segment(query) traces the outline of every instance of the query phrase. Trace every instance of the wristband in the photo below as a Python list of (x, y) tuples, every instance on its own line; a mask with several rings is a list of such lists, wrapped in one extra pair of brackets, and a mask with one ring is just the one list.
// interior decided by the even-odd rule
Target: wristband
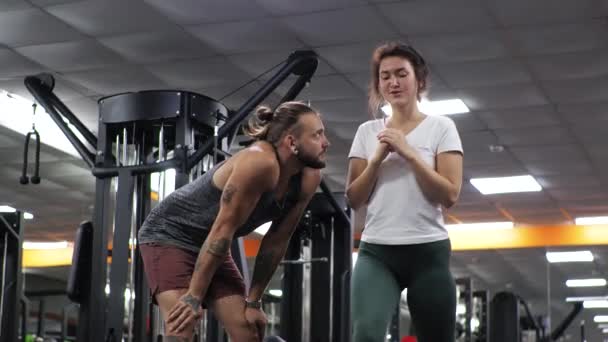
[(260, 300), (255, 301), (251, 301), (247, 299), (245, 299), (245, 304), (246, 308), (261, 309), (262, 307), (262, 301)]

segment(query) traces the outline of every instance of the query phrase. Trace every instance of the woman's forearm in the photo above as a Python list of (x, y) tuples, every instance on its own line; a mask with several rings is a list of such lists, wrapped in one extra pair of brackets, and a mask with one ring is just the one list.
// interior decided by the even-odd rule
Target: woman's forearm
[(370, 161), (360, 175), (348, 185), (346, 192), (346, 196), (351, 207), (356, 210), (358, 209), (368, 201), (377, 179), (380, 163), (372, 162)]
[(459, 187), (444, 177), (418, 157), (408, 160), (414, 172), (416, 180), (422, 191), (429, 201), (440, 204), (447, 208), (448, 208), (454, 205), (459, 195)]

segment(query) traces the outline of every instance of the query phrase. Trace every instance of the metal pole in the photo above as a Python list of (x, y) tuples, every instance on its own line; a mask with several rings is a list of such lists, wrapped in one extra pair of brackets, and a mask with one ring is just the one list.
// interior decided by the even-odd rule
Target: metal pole
[(114, 233), (110, 279), (110, 293), (108, 303), (108, 308), (106, 326), (105, 332), (106, 338), (113, 337), (110, 341), (120, 342), (123, 336), (124, 302), (125, 286), (127, 281), (128, 267), (127, 263), (129, 255), (128, 238), (129, 240), (133, 200), (134, 177), (125, 170), (121, 170), (118, 180), (118, 191), (116, 197), (115, 229)]
[(46, 310), (45, 305), (45, 300), (40, 298), (39, 303), (38, 321), (37, 330), (37, 336), (40, 337), (44, 338), (45, 328), (45, 312)]
[(8, 232), (4, 232), (3, 241), (3, 254), (2, 277), (1, 284), (0, 288), (2, 292), (0, 294), (0, 329), (4, 323), (4, 315), (3, 317), (4, 303), (5, 289), (7, 261), (8, 239)]
[[(41, 81), (36, 82), (36, 78), (32, 77), (26, 77), (25, 84), (29, 91), (33, 94), (36, 99), (45, 109), (49, 115), (64, 134), (80, 155), (90, 168), (94, 168), (94, 156), (84, 144), (79, 139), (69, 127), (66, 122), (62, 119), (62, 115), (58, 113), (50, 98), (50, 97), (55, 96), (47, 90), (41, 89)], [(96, 146), (92, 147), (96, 149)]]

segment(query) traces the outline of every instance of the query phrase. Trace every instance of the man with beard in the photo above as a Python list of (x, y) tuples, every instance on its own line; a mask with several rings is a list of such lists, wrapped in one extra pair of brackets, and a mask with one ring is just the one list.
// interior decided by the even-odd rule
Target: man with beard
[[(252, 145), (219, 164), (199, 178), (172, 193), (154, 208), (143, 224), (138, 236), (144, 267), (153, 298), (158, 305), (165, 321), (165, 341), (191, 341), (196, 322), (201, 318), (202, 306), (212, 310), (225, 329), (232, 341), (262, 341), (267, 320), (261, 308), (261, 296), (286, 251), (290, 237), (321, 180), (320, 168), (325, 167), (325, 152), (329, 145), (320, 116), (315, 110), (300, 102), (285, 102), (273, 111), (267, 107), (259, 107), (249, 122), (247, 133), (256, 140)], [(249, 293), (245, 290), (244, 281), (230, 253), (231, 239), (248, 234), (260, 225), (271, 220), (272, 225), (263, 239), (256, 260)]]

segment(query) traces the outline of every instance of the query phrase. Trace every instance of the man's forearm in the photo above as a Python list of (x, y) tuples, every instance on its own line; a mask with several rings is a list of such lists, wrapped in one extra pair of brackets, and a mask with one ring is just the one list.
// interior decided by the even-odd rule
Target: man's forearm
[(205, 241), (198, 255), (190, 283), (189, 292), (200, 299), (203, 299), (211, 280), (216, 271), (223, 262), (225, 258), (229, 253), (231, 244), (231, 238), (221, 236), (220, 234), (210, 234)]
[(260, 300), (264, 291), (277, 268), (280, 262), (283, 258), (287, 248), (287, 243), (273, 243), (272, 241), (264, 240), (263, 241), (256, 259), (252, 279), (251, 286), (248, 297), (249, 300)]

